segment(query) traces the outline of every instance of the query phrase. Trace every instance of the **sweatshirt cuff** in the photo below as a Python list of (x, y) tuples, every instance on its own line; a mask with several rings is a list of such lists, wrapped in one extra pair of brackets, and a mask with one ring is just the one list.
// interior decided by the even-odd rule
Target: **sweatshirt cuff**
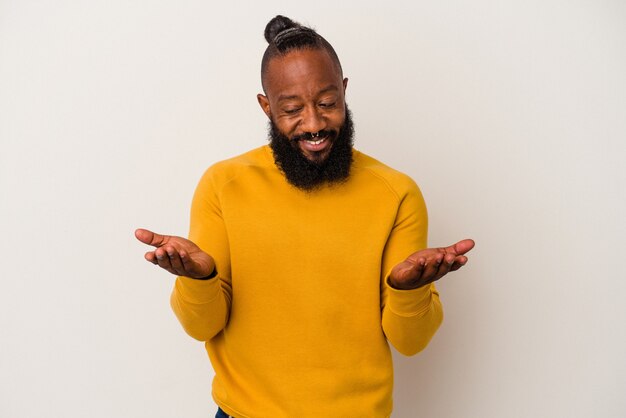
[(201, 280), (180, 276), (176, 279), (175, 290), (183, 300), (192, 303), (200, 304), (212, 302), (219, 294), (221, 290), (220, 280), (216, 277), (208, 280)]
[(388, 275), (385, 279), (385, 283), (387, 294), (388, 294), (387, 305), (394, 313), (404, 316), (413, 316), (421, 314), (431, 306), (432, 296), (431, 283), (415, 289), (405, 290), (395, 289), (388, 283)]

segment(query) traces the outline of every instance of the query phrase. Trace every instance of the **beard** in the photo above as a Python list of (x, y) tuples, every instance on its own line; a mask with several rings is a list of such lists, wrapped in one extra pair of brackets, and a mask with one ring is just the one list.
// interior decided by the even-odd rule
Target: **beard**
[(290, 138), (281, 133), (275, 123), (270, 118), (269, 135), (270, 144), (276, 165), (283, 173), (290, 184), (302, 190), (309, 192), (319, 188), (325, 184), (336, 184), (345, 182), (349, 177), (352, 160), (352, 152), (354, 131), (351, 113), (346, 105), (345, 112), (345, 120), (339, 131), (333, 130), (319, 132), (319, 137), (328, 136), (332, 146), (327, 158), (321, 161), (312, 161), (305, 157), (298, 146), (298, 141), (310, 138), (310, 134), (300, 135)]

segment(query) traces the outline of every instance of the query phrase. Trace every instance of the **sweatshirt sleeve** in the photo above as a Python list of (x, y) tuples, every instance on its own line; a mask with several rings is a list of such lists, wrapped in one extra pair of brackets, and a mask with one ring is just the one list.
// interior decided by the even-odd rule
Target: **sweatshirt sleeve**
[(214, 177), (214, 169), (210, 168), (201, 179), (197, 187), (193, 198), (190, 219), (190, 226), (189, 239), (214, 258), (218, 275), (210, 280), (200, 280), (184, 277), (177, 277), (171, 297), (171, 305), (173, 310), (184, 329), (192, 337), (201, 341), (208, 341), (220, 332), (225, 326), (228, 321), (232, 297), (232, 281), (231, 281), (228, 238), (221, 211), (218, 192)]
[(382, 328), (389, 342), (401, 353), (408, 356), (416, 354), (425, 348), (441, 324), (443, 317), (443, 312), (438, 293), (433, 283), (416, 289), (408, 290), (400, 290), (392, 288), (388, 282), (389, 274), (394, 266), (404, 260), (411, 254), (422, 249), (426, 248), (428, 223), (426, 207), (421, 192), (415, 183), (411, 180), (405, 192), (399, 196), (400, 201), (394, 225), (385, 247), (382, 263), (383, 276), (381, 282), (382, 322)]

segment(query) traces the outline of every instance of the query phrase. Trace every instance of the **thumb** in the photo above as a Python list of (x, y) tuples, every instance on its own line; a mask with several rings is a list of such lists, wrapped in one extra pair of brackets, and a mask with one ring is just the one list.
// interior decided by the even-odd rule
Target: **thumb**
[(463, 255), (471, 250), (475, 246), (475, 242), (471, 239), (464, 239), (451, 246), (450, 246), (445, 249), (447, 253), (449, 252), (458, 255)]
[(139, 228), (135, 232), (135, 237), (143, 243), (153, 246), (158, 247), (164, 244), (167, 240), (168, 236), (158, 234), (148, 230)]

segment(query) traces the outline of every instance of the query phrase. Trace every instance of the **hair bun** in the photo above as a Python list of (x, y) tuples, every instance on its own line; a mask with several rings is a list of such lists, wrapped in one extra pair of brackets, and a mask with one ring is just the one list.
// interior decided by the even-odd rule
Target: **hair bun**
[(278, 15), (270, 20), (266, 26), (264, 32), (264, 36), (267, 42), (271, 44), (277, 35), (282, 32), (286, 30), (291, 28), (300, 27), (301, 25), (282, 15)]

